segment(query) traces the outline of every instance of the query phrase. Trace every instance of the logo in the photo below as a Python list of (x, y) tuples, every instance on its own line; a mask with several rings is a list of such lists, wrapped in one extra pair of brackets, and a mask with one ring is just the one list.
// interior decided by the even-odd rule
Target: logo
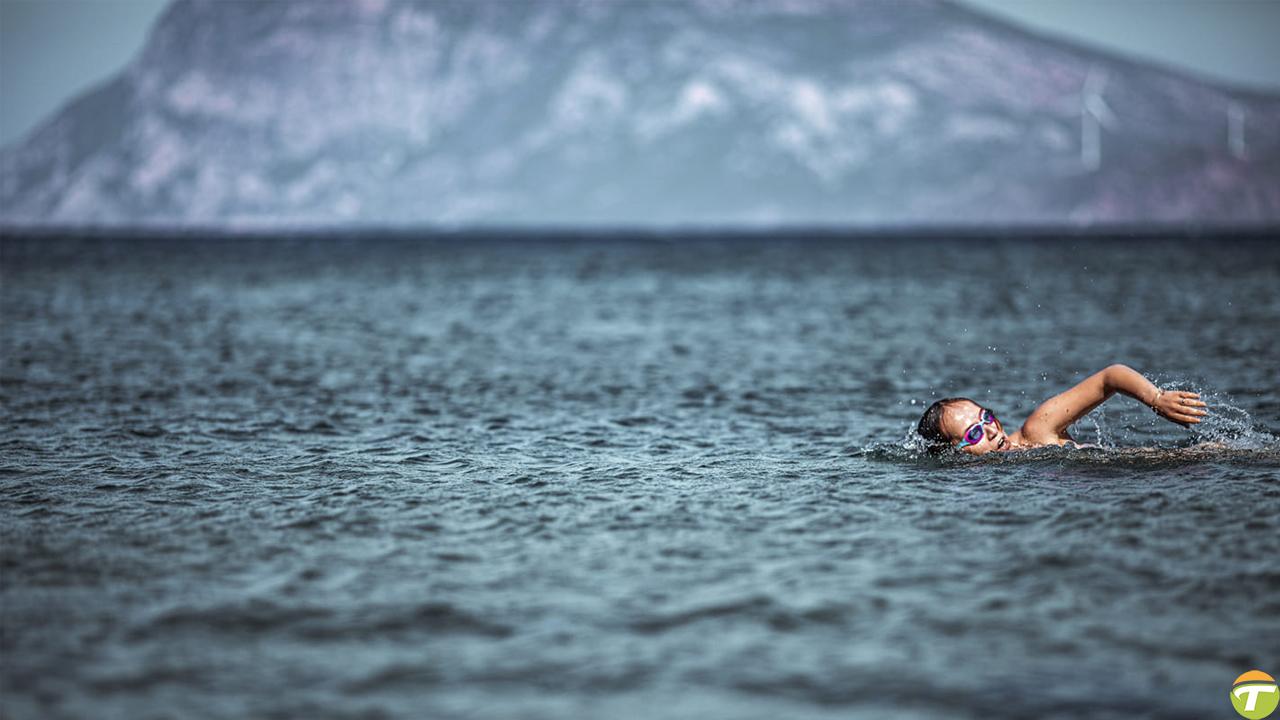
[(1250, 720), (1260, 720), (1271, 715), (1280, 703), (1280, 689), (1273, 677), (1259, 670), (1251, 670), (1241, 675), (1236, 679), (1230, 692), (1230, 700), (1237, 713)]

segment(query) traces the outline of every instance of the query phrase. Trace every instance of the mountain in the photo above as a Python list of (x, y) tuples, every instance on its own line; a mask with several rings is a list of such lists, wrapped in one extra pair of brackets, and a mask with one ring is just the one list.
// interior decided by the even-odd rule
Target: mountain
[(10, 225), (170, 226), (224, 228), (453, 225), (846, 225), (884, 227), (942, 224), (1275, 224), (1280, 218), (1280, 96), (1241, 92), (1029, 32), (942, 0), (544, 0), (353, 0), (345, 2), (177, 0), (163, 13), (140, 56), (118, 77), (75, 100), (0, 157), (0, 223)]

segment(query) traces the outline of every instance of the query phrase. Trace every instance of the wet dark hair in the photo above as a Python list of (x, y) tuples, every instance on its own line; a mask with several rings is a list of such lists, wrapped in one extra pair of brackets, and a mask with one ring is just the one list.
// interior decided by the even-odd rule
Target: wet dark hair
[(923, 414), (917, 426), (917, 432), (925, 441), (930, 452), (939, 452), (951, 446), (951, 441), (946, 435), (942, 427), (943, 414), (946, 408), (954, 404), (962, 402), (973, 402), (967, 398), (959, 397), (953, 397), (935, 401)]

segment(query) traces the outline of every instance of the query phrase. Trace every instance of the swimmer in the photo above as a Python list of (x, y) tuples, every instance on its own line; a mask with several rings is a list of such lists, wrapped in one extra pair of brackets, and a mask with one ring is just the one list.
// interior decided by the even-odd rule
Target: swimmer
[(1161, 390), (1139, 373), (1124, 365), (1116, 364), (1099, 371), (1070, 389), (1047, 400), (1034, 410), (1019, 430), (1009, 434), (992, 411), (967, 398), (948, 398), (933, 403), (918, 422), (917, 433), (928, 443), (930, 451), (939, 451), (949, 447), (973, 455), (1028, 449), (1041, 446), (1075, 444), (1067, 430), (1071, 425), (1118, 392), (1143, 402), (1162, 418), (1186, 427), (1198, 423), (1207, 413), (1206, 406), (1197, 393), (1171, 390)]

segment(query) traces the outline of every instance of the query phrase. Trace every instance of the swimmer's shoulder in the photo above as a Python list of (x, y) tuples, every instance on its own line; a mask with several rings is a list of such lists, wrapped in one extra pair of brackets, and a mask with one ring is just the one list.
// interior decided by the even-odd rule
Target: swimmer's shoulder
[(1008, 437), (1012, 450), (1023, 450), (1047, 446), (1062, 446), (1076, 443), (1069, 435), (1057, 436), (1044, 434), (1026, 433), (1026, 425)]

